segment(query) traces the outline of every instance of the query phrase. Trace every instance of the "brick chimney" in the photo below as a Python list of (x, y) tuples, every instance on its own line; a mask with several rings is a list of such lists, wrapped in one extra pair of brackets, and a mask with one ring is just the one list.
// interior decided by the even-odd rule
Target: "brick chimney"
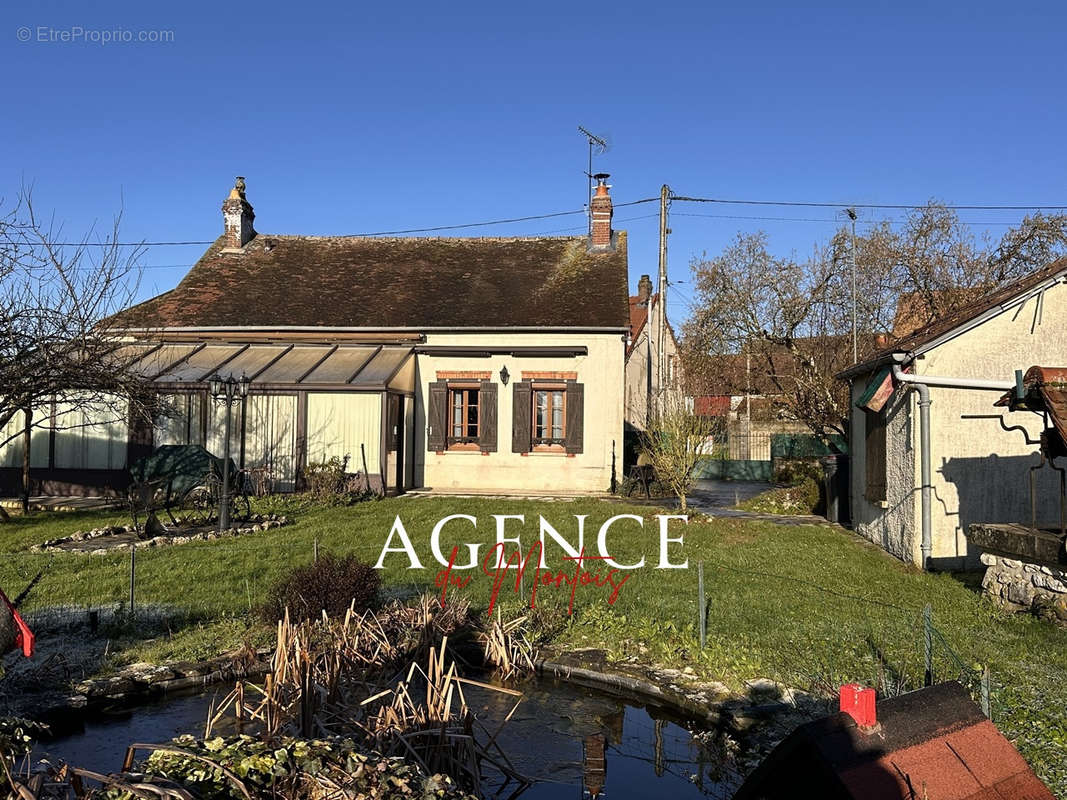
[(640, 305), (647, 306), (649, 302), (652, 292), (652, 283), (648, 274), (644, 274), (639, 278), (637, 297)]
[(253, 226), (254, 214), (253, 209), (246, 199), (245, 194), (245, 179), (239, 175), (235, 181), (235, 185), (222, 206), (224, 222), (224, 250), (241, 250), (256, 234)]
[(597, 182), (595, 193), (590, 202), (590, 211), (592, 221), (590, 243), (590, 250), (606, 250), (613, 249), (611, 224), (613, 213), (612, 201), (609, 192), (609, 187), (606, 182), (609, 175), (604, 173), (599, 173), (594, 176)]

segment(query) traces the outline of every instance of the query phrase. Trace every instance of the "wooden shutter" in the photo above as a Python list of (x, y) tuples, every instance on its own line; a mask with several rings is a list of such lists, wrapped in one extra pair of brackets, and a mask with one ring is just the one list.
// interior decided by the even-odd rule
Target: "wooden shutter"
[(584, 444), (584, 385), (573, 381), (566, 381), (566, 453), (578, 454), (583, 452)]
[(532, 383), (528, 381), (521, 381), (513, 383), (513, 414), (512, 453), (527, 453), (531, 450), (532, 430)]
[(865, 411), (865, 486), (864, 497), (871, 502), (881, 502), (887, 500), (886, 459), (886, 416), (884, 412)]
[(490, 381), (481, 381), (479, 395), (479, 447), (484, 452), (496, 452), (498, 440), (497, 385)]
[(436, 381), (429, 384), (429, 400), (427, 412), (427, 450), (437, 452), (443, 452), (446, 448), (448, 401), (447, 381)]

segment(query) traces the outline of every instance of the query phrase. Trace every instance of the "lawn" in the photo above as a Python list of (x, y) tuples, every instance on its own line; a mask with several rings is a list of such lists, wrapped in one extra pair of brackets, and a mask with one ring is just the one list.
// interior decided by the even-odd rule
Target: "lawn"
[[(184, 627), (176, 622), (174, 633), (126, 649), (126, 659), (207, 656), (248, 636), (250, 612), (287, 567), (312, 560), (314, 547), (377, 561), (396, 518), (400, 517), (424, 569), (409, 569), (409, 558), (399, 551), (385, 556), (383, 578), (389, 591), (433, 588), (438, 568), (428, 544), (434, 523), (450, 513), (477, 517), (477, 529), (462, 520), (448, 524), (440, 539), (445, 556), (459, 544), (458, 565), (466, 562), (466, 542), (493, 542), (495, 514), (525, 515), (526, 523), (507, 521), (508, 536), (521, 535), (524, 548), (537, 539), (537, 517), (542, 514), (567, 540), (575, 540), (575, 515), (586, 515), (586, 551), (596, 552), (596, 533), (604, 519), (630, 513), (646, 520), (643, 529), (633, 520), (621, 520), (608, 537), (610, 556), (625, 565), (644, 557), (648, 566), (632, 571), (612, 607), (607, 602), (611, 587), (580, 586), (575, 592), (574, 613), (568, 617), (569, 587), (542, 586), (538, 592), (539, 620), (558, 646), (604, 648), (614, 657), (695, 670), (698, 674), (741, 688), (743, 680), (766, 676), (796, 687), (826, 691), (853, 680), (893, 691), (921, 686), (923, 667), (922, 607), (931, 604), (935, 626), (945, 641), (936, 645), (936, 677), (950, 679), (961, 672), (947, 651), (949, 646), (967, 666), (991, 667), (993, 718), (1058, 794), (1067, 797), (1067, 717), (1067, 631), (1029, 617), (1005, 615), (954, 577), (919, 573), (849, 534), (824, 527), (790, 527), (731, 519), (671, 523), (670, 534), (686, 540), (666, 548), (671, 562), (689, 561), (689, 569), (656, 569), (661, 553), (654, 508), (591, 500), (568, 502), (503, 501), (490, 499), (400, 498), (298, 514), (291, 526), (247, 537), (137, 551), (137, 603), (181, 609)], [(101, 525), (114, 514), (38, 515), (0, 526), (0, 585), (14, 594), (42, 567), (47, 572), (31, 598), (30, 608), (68, 604), (82, 607), (122, 602), (129, 595), (129, 553), (92, 556), (28, 554), (28, 545), (75, 529)], [(697, 631), (697, 563), (704, 563), (708, 613), (708, 642), (701, 651)], [(448, 589), (484, 608), (490, 600), (492, 580), (474, 569), (466, 589)], [(498, 600), (507, 613), (516, 613), (523, 602), (508, 584), (500, 589)], [(550, 571), (576, 569), (556, 545), (548, 546)], [(608, 572), (598, 561), (588, 563), (590, 572)], [(527, 603), (532, 581), (523, 585)]]

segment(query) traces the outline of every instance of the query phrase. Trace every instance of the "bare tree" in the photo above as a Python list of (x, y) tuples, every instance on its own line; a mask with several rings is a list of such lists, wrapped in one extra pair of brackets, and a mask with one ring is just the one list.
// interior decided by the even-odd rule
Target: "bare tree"
[(682, 511), (687, 511), (687, 498), (691, 490), (693, 479), (692, 474), (698, 459), (703, 454), (706, 443), (716, 429), (715, 422), (711, 418), (699, 416), (687, 408), (683, 398), (675, 393), (671, 393), (661, 398), (655, 406), (645, 444), (645, 449), (657, 480), (668, 488), (679, 500)]
[[(801, 422), (826, 441), (833, 433), (845, 434), (848, 406), (847, 387), (832, 376), (852, 363), (851, 235), (844, 227), (803, 262), (771, 255), (765, 233), (742, 234), (717, 257), (693, 259), (692, 265), (697, 295), (696, 307), (683, 332), (688, 375), (696, 380), (689, 390), (702, 394), (762, 394), (767, 396), (780, 416)], [(930, 322), (974, 302), (978, 297), (1067, 253), (1067, 215), (1029, 216), (996, 243), (974, 237), (953, 210), (932, 202), (911, 212), (899, 227), (883, 222), (856, 239), (857, 319), (860, 358)], [(751, 366), (750, 375), (740, 382), (736, 363), (744, 356)]]
[(130, 399), (134, 409), (141, 409), (142, 383), (126, 371), (116, 357), (121, 343), (109, 333), (108, 318), (133, 300), (138, 274), (137, 262), (144, 249), (119, 244), (119, 216), (106, 236), (98, 237), (92, 231), (72, 244), (64, 244), (62, 227), (36, 215), (30, 191), (23, 188), (14, 207), (0, 218), (0, 447), (23, 438), (23, 507), (28, 506), (31, 432), (54, 423), (51, 417), (54, 400), (61, 399), (68, 420), (79, 410), (95, 416), (94, 422), (125, 421), (125, 414), (115, 411), (114, 396)]

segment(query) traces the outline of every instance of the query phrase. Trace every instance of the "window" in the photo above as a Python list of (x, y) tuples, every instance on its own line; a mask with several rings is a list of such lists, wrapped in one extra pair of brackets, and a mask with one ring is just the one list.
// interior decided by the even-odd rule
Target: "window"
[(206, 396), (202, 393), (180, 393), (161, 397), (162, 412), (156, 417), (155, 445), (170, 445), (203, 444), (203, 416)]
[(887, 500), (886, 415), (884, 411), (879, 412), (865, 411), (865, 446), (864, 450), (865, 462), (865, 486), (864, 495), (867, 500), (874, 503), (880, 503)]
[(447, 438), (447, 442), (450, 447), (458, 445), (477, 445), (479, 430), (479, 412), (480, 408), (479, 395), (479, 389), (474, 387), (449, 385), (449, 430)]
[(566, 396), (564, 387), (544, 387), (533, 385), (532, 442), (535, 449), (563, 449), (566, 444), (566, 416), (565, 412)]
[(439, 380), (429, 383), (428, 392), (426, 443), (428, 451), (439, 453), (468, 450), (490, 453), (497, 451), (497, 385), (488, 379), (488, 374), (464, 374), (453, 380), (451, 375), (438, 373)]
[(512, 452), (521, 454), (535, 452), (554, 452), (576, 455), (584, 452), (584, 385), (568, 377), (551, 382), (531, 376), (513, 384), (513, 403)]

